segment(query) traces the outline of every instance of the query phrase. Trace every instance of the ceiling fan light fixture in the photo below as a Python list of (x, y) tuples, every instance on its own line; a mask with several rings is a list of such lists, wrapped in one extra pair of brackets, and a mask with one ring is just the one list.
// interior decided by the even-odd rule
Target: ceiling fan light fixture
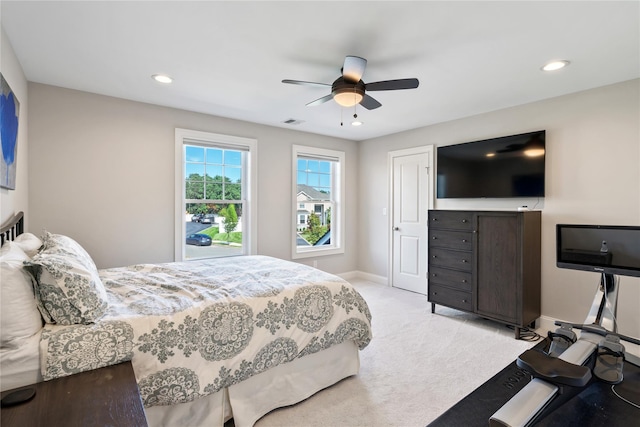
[(361, 80), (356, 83), (350, 83), (345, 81), (343, 77), (339, 77), (332, 85), (332, 96), (335, 102), (344, 107), (351, 107), (357, 105), (363, 100), (365, 92), (365, 85)]
[(353, 127), (354, 126), (360, 126), (364, 123), (358, 120), (356, 120), (351, 123)]
[(360, 103), (363, 98), (362, 94), (352, 90), (341, 90), (343, 91), (338, 91), (333, 95), (333, 99), (340, 105), (344, 107), (351, 107)]

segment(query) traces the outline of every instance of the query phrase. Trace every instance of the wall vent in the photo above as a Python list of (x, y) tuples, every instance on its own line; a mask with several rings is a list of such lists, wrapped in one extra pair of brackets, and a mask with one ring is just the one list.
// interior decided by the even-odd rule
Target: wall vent
[(299, 120), (291, 118), (292, 119), (288, 119), (282, 122), (285, 124), (294, 125), (298, 125), (304, 122), (304, 120)]

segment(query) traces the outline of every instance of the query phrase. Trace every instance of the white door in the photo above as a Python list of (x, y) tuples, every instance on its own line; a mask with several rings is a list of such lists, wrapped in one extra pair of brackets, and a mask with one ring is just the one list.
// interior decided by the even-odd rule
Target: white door
[(391, 281), (392, 286), (426, 295), (427, 291), (427, 220), (428, 210), (432, 205), (432, 196), (429, 183), (431, 182), (432, 147), (422, 147), (418, 149), (404, 150), (390, 153), (392, 172), (391, 197), (392, 205), (391, 210), (392, 214), (391, 221), (392, 226)]

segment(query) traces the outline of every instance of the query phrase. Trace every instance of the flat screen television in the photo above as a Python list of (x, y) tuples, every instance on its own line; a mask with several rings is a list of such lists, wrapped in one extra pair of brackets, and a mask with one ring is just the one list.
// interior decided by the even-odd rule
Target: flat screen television
[(567, 224), (556, 224), (556, 258), (558, 267), (617, 275), (640, 277), (640, 226), (575, 225)]
[(544, 197), (545, 183), (545, 130), (440, 147), (437, 148), (437, 198), (503, 198), (526, 197)]

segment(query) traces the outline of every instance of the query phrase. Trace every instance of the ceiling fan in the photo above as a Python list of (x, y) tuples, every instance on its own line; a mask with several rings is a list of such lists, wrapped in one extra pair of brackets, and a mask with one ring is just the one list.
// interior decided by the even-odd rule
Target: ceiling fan
[(316, 86), (331, 87), (331, 93), (327, 95), (306, 104), (308, 106), (313, 106), (322, 104), (333, 99), (340, 105), (345, 107), (349, 107), (359, 104), (368, 110), (372, 110), (381, 107), (382, 104), (372, 97), (365, 93), (368, 91), (377, 91), (411, 89), (417, 88), (419, 84), (418, 79), (414, 78), (391, 80), (368, 83), (363, 83), (362, 78), (368, 60), (355, 56), (346, 56), (344, 62), (342, 69), (342, 75), (331, 84), (284, 79), (281, 83)]

